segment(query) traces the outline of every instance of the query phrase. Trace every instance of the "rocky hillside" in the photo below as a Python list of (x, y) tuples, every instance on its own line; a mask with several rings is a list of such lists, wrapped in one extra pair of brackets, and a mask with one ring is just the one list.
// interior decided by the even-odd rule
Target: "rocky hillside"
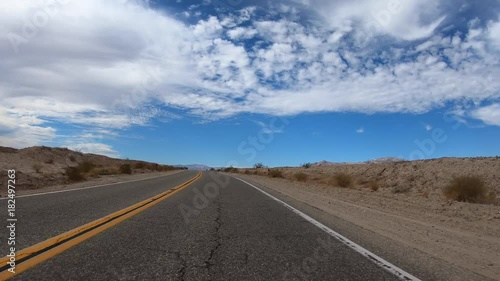
[(82, 181), (86, 179), (121, 173), (146, 173), (179, 169), (184, 168), (141, 161), (120, 159), (116, 159), (105, 156), (93, 154), (86, 154), (64, 148), (38, 147), (32, 147), (21, 149), (17, 149), (6, 147), (0, 147), (0, 185), (3, 189), (7, 183), (7, 170), (15, 169), (17, 177), (16, 188), (21, 189), (36, 189), (52, 185), (68, 183), (74, 181)]

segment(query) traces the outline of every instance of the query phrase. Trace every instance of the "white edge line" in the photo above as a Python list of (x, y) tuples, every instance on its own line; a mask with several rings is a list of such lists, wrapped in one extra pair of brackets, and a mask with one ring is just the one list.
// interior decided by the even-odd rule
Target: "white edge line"
[(397, 277), (402, 280), (409, 281), (421, 281), (421, 280), (407, 272), (373, 253), (359, 245), (314, 219), (279, 199), (250, 183), (237, 177), (233, 177), (251, 186), (284, 206), (308, 221), (314, 225), (321, 229), (330, 235), (368, 259), (380, 267), (391, 273)]
[[(87, 187), (85, 187), (70, 189), (61, 190), (48, 192), (39, 193), (22, 195), (16, 195), (15, 198), (20, 198), (37, 196), (44, 195), (60, 193), (75, 191), (90, 189), (107, 186), (129, 183), (141, 181), (158, 178), (171, 175), (173, 174), (168, 174), (170, 175), (156, 176), (147, 178), (128, 181), (124, 181), (113, 183), (98, 185)], [(0, 200), (5, 200), (9, 199), (7, 195), (6, 197), (1, 197)]]

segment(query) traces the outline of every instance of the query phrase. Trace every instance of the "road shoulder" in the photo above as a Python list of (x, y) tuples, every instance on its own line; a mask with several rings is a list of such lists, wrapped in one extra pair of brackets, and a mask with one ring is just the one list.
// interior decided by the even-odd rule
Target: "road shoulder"
[[(273, 179), (261, 176), (245, 175), (236, 176), (257, 185), (273, 195), (283, 200), (343, 234), (354, 241), (403, 268), (413, 272), (424, 280), (434, 279), (445, 280), (485, 280), (485, 277), (495, 279), (500, 275), (498, 266), (495, 262), (500, 248), (500, 239), (490, 234), (496, 229), (483, 230), (476, 228), (468, 232), (439, 221), (451, 219), (459, 221), (460, 217), (439, 216), (430, 210), (426, 215), (419, 209), (411, 210), (414, 206), (405, 202), (401, 202), (408, 210), (401, 212), (393, 199), (374, 196), (369, 191), (345, 190), (334, 192), (323, 187), (281, 179)], [(468, 222), (464, 221), (460, 225)]]

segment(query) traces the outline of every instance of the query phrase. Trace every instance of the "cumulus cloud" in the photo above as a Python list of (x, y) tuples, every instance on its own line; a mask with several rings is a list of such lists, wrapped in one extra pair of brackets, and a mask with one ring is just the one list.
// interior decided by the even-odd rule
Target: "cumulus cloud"
[[(46, 7), (34, 2), (9, 0), (0, 2), (0, 97), (2, 101), (0, 108), (0, 144), (20, 144), (25, 145), (48, 142), (58, 137), (52, 122), (121, 130), (133, 126), (145, 126), (152, 119), (177, 119), (183, 116), (169, 113), (172, 108), (208, 121), (248, 112), (278, 115), (289, 115), (310, 112), (350, 111), (367, 113), (386, 112), (423, 113), (450, 103), (467, 100), (476, 102), (499, 99), (500, 81), (491, 77), (500, 77), (499, 65), (500, 31), (498, 19), (479, 24), (482, 19), (469, 20), (468, 29), (445, 35), (437, 31), (443, 22), (452, 20), (444, 5), (445, 0), (433, 1), (383, 1), (312, 0), (273, 6), (258, 12), (259, 7), (249, 7), (216, 16), (204, 14), (197, 23), (184, 23), (162, 10), (150, 8), (148, 0), (70, 1), (66, 4)], [(298, 10), (313, 12), (307, 21)], [(189, 13), (198, 13), (203, 5), (190, 8)], [(477, 110), (470, 116), (483, 116)], [(22, 135), (31, 135), (25, 141)]]
[(112, 147), (106, 144), (100, 143), (81, 143), (74, 145), (68, 146), (68, 148), (73, 150), (82, 152), (83, 153), (90, 153), (108, 156), (109, 157), (116, 158), (120, 157), (119, 153), (116, 151), (112, 149)]
[(483, 121), (485, 124), (500, 126), (500, 104), (496, 103), (498, 104), (494, 104), (487, 106), (479, 108), (473, 111), (472, 114), (473, 117)]
[(356, 133), (361, 134), (365, 132), (365, 129), (364, 128), (360, 128), (356, 130)]

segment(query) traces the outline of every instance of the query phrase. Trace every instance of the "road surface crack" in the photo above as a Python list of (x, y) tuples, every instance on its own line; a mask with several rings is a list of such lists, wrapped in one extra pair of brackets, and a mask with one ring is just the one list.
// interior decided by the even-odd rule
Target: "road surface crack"
[(178, 269), (179, 280), (184, 281), (185, 276), (187, 268), (186, 264), (186, 260), (182, 258), (182, 256), (179, 251), (178, 253), (176, 250), (176, 252), (172, 252), (175, 256), (178, 261), (180, 262), (180, 266), (181, 266), (179, 270)]
[(215, 220), (215, 230), (213, 243), (216, 245), (211, 249), (210, 254), (208, 258), (205, 262), (206, 266), (210, 272), (211, 267), (215, 265), (214, 258), (214, 256), (216, 252), (221, 245), (221, 238), (219, 230), (220, 230), (221, 224), (220, 220), (221, 214), (221, 203), (217, 204), (217, 210), (216, 208), (217, 214)]

